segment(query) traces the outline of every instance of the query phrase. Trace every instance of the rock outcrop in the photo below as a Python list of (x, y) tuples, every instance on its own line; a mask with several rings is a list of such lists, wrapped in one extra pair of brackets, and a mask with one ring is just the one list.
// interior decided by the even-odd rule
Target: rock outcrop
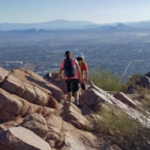
[(30, 115), (29, 115), (26, 117), (21, 125), (21, 126), (26, 128), (30, 130), (39, 136), (39, 137), (44, 138), (47, 136), (48, 128), (45, 120), (42, 115), (36, 114), (32, 114)]
[(9, 150), (51, 150), (51, 148), (47, 142), (46, 142), (35, 134), (29, 130), (25, 128), (21, 127), (15, 127), (8, 129), (8, 130), (1, 133), (0, 138), (0, 144), (2, 148)]
[(0, 83), (3, 82), (3, 81), (9, 73), (10, 72), (4, 69), (5, 68), (0, 67)]
[(62, 77), (59, 82), (55, 80), (57, 78), (57, 74), (49, 74), (49, 73), (45, 76), (45, 80), (46, 79), (52, 83), (53, 84), (60, 88), (64, 93), (67, 93), (67, 90), (65, 81)]
[(55, 81), (55, 76), (50, 77), (48, 81), (44, 79), (30, 70), (16, 69), (10, 72), (0, 67), (0, 149), (5, 150), (104, 150), (108, 149), (115, 150), (121, 150), (118, 146), (112, 143), (105, 140), (101, 134), (99, 137), (95, 131), (96, 128), (95, 123), (100, 116), (96, 114), (101, 108), (101, 106), (105, 105), (113, 107), (115, 109), (119, 109), (133, 119), (137, 121), (142, 125), (145, 125), (142, 119), (147, 119), (147, 128), (150, 128), (150, 121), (141, 110), (139, 110), (134, 102), (123, 93), (119, 93), (114, 96), (99, 88), (92, 84), (80, 95), (80, 100), (84, 107), (79, 108), (75, 105), (73, 99), (71, 103), (66, 101), (66, 93), (65, 88), (64, 81), (58, 82)]
[(143, 75), (144, 76), (140, 75), (136, 77), (134, 77), (136, 78), (132, 80), (136, 80), (130, 85), (129, 86), (127, 90), (127, 93), (130, 93), (131, 94), (135, 92), (137, 88), (138, 89), (140, 87), (147, 88), (145, 89), (150, 89), (150, 72), (147, 73)]
[(114, 97), (119, 100), (128, 105), (134, 108), (136, 108), (136, 104), (126, 95), (123, 93), (122, 92), (114, 94)]

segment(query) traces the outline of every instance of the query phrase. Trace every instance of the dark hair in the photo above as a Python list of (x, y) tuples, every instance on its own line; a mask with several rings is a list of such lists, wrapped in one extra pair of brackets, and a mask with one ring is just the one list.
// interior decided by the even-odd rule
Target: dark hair
[(70, 51), (66, 51), (65, 54), (66, 57), (69, 58), (70, 58), (71, 52)]
[(83, 58), (79, 57), (77, 57), (76, 60), (79, 61), (83, 61)]

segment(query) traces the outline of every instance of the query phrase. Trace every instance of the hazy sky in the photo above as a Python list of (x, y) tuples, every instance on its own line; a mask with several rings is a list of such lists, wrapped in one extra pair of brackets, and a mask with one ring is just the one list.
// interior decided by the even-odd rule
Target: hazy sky
[(0, 23), (25, 23), (46, 22), (52, 20), (58, 19), (73, 20), (83, 20), (90, 21), (96, 23), (103, 23), (120, 22), (137, 21), (146, 20), (150, 20), (150, 0), (0, 0)]

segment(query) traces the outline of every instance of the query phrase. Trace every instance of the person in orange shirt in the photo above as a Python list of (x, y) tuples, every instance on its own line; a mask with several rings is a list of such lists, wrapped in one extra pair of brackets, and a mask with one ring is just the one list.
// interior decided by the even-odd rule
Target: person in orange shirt
[[(76, 58), (79, 64), (80, 69), (82, 74), (82, 79), (85, 80), (85, 83), (88, 84), (88, 68), (86, 62), (84, 60), (84, 56), (85, 55), (81, 54)], [(82, 86), (82, 85), (81, 84), (81, 86)]]

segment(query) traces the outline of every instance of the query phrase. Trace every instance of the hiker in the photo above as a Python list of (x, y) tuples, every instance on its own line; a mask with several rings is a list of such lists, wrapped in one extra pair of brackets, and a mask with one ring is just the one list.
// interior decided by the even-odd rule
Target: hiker
[(68, 98), (69, 102), (71, 102), (72, 92), (74, 93), (75, 103), (76, 105), (80, 107), (79, 100), (79, 92), (78, 94), (79, 86), (79, 82), (81, 82), (82, 78), (82, 74), (81, 74), (79, 66), (77, 60), (72, 58), (71, 53), (70, 51), (66, 51), (65, 54), (65, 61), (64, 59), (61, 63), (59, 72), (56, 80), (59, 81), (63, 70), (64, 70), (64, 75), (66, 83), (68, 94)]
[(76, 58), (79, 64), (79, 65), (81, 71), (82, 77), (83, 81), (82, 79), (83, 83), (82, 81), (81, 86), (82, 90), (86, 90), (84, 89), (86, 88), (84, 83), (88, 84), (88, 68), (86, 62), (84, 60), (84, 56), (85, 55), (81, 54)]

